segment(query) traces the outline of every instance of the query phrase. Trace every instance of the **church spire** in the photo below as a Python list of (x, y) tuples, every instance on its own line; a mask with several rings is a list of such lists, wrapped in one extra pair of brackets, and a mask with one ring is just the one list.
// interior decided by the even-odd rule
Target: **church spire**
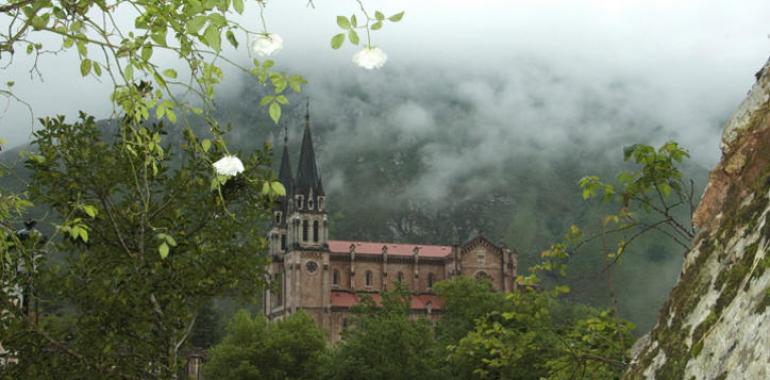
[(312, 135), (310, 127), (309, 104), (309, 100), (306, 106), (305, 124), (297, 173), (297, 179), (295, 185), (295, 194), (300, 194), (305, 196), (309, 201), (311, 197), (323, 196), (323, 186), (319, 175), (313, 146)]
[(291, 192), (293, 185), (293, 177), (290, 163), (290, 159), (288, 149), (288, 129), (284, 126), (284, 143), (281, 162), (278, 179), (284, 186), (286, 190), (287, 196), (289, 196)]

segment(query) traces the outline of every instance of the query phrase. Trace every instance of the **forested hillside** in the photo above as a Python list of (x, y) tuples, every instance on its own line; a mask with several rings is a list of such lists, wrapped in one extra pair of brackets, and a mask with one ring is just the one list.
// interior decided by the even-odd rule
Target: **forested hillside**
[[(602, 215), (619, 207), (581, 199), (578, 179), (591, 174), (610, 179), (620, 170), (629, 166), (623, 163), (623, 147), (637, 143), (657, 143), (681, 136), (661, 126), (654, 112), (622, 100), (635, 90), (632, 84), (584, 87), (542, 69), (530, 69), (496, 84), (497, 78), (477, 74), (458, 82), (436, 73), (408, 72), (404, 69), (365, 83), (354, 74), (339, 72), (346, 80), (320, 79), (308, 87), (312, 127), (331, 218), (331, 239), (344, 239), (448, 244), (462, 242), (477, 230), (494, 241), (501, 241), (519, 252), (520, 273), (537, 260), (539, 253), (561, 237), (573, 223), (588, 231), (598, 231)], [(683, 250), (664, 237), (651, 234), (633, 244), (616, 269), (621, 315), (637, 324), (640, 332), (650, 328), (681, 267)], [(226, 90), (217, 101), (218, 118), (232, 127), (230, 147), (246, 152), (260, 148), (266, 142), (282, 145), (283, 129), (269, 126), (267, 116), (258, 109), (259, 94), (249, 87)], [(608, 305), (609, 295), (603, 270), (604, 257), (595, 245), (586, 245), (571, 257), (568, 278), (572, 299), (597, 305)], [(295, 166), (305, 109), (304, 105), (285, 110), (282, 124), (288, 128), (290, 152)], [(696, 192), (700, 194), (707, 172), (701, 165), (686, 161), (683, 171), (696, 182)], [(3, 160), (17, 160), (18, 150), (4, 152)], [(2, 179), (4, 189), (19, 178), (9, 176)], [(423, 86), (408, 82), (408, 78), (424, 77)], [(600, 100), (609, 96), (617, 100), (611, 104)], [(365, 92), (365, 85), (378, 91)]]

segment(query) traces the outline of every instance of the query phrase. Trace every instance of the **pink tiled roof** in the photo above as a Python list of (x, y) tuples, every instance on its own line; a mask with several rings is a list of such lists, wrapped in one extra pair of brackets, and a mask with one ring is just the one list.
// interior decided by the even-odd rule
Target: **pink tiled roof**
[[(411, 309), (427, 309), (428, 302), (430, 302), (432, 310), (437, 310), (442, 308), (443, 302), (440, 297), (430, 294), (424, 294), (420, 295), (411, 295)], [(331, 291), (331, 305), (339, 307), (351, 307), (359, 302), (359, 298), (356, 294), (344, 291)], [(371, 295), (372, 299), (378, 304), (381, 304), (381, 295), (376, 293)]]
[(450, 255), (452, 251), (452, 246), (430, 245), (408, 244), (400, 244), (377, 242), (365, 242), (351, 241), (331, 240), (327, 242), (332, 252), (345, 253), (349, 253), (351, 244), (355, 244), (355, 252), (358, 254), (382, 254), (383, 246), (387, 246), (388, 251), (388, 255), (409, 256), (413, 255), (414, 248), (419, 246), (419, 257), (445, 257)]

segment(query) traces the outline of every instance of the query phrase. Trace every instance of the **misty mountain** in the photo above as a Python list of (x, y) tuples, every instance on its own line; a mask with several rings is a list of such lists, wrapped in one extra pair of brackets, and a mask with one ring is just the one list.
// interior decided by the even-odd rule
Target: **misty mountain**
[[(666, 117), (633, 99), (644, 88), (640, 84), (611, 81), (586, 84), (538, 65), (526, 65), (511, 74), (468, 74), (404, 67), (372, 77), (340, 72), (317, 78), (307, 88), (315, 145), (331, 218), (330, 238), (337, 239), (453, 244), (479, 232), (518, 251), (520, 274), (537, 261), (540, 252), (559, 239), (572, 223), (595, 232), (604, 213), (612, 212), (615, 206), (582, 201), (577, 183), (582, 176), (596, 174), (608, 179), (624, 167), (621, 148), (636, 143), (659, 144), (670, 139), (689, 141), (718, 139), (719, 120), (711, 120), (700, 133), (665, 126)], [(622, 316), (636, 322), (642, 332), (650, 327), (675, 280), (682, 262), (682, 250), (659, 236), (648, 236), (631, 248), (615, 271)], [(305, 98), (295, 97), (277, 128), (258, 106), (260, 94), (246, 77), (242, 86), (224, 92), (217, 100), (218, 119), (233, 126), (229, 138), (232, 151), (253, 151), (269, 140), (280, 149), (286, 127), (294, 166), (298, 159), (300, 132), (304, 122)], [(610, 299), (599, 246), (588, 246), (571, 256), (568, 278), (572, 300), (607, 306)], [(683, 168), (701, 190), (708, 174), (703, 164), (691, 162)], [(17, 188), (24, 171), (1, 180), (3, 189)], [(10, 150), (1, 156), (7, 162), (18, 154)]]

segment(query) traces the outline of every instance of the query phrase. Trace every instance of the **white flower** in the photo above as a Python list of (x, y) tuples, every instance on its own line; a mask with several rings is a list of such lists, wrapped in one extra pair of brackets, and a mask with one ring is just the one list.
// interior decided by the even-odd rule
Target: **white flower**
[(283, 45), (283, 39), (279, 35), (271, 33), (257, 34), (250, 42), (250, 47), (253, 52), (261, 56), (268, 56), (277, 51), (282, 49)]
[(240, 159), (234, 156), (230, 155), (226, 155), (213, 164), (214, 167), (218, 175), (228, 176), (234, 176), (244, 171), (244, 166)]
[(387, 56), (384, 51), (379, 48), (366, 48), (354, 54), (352, 60), (355, 64), (368, 70), (381, 68), (387, 60)]

